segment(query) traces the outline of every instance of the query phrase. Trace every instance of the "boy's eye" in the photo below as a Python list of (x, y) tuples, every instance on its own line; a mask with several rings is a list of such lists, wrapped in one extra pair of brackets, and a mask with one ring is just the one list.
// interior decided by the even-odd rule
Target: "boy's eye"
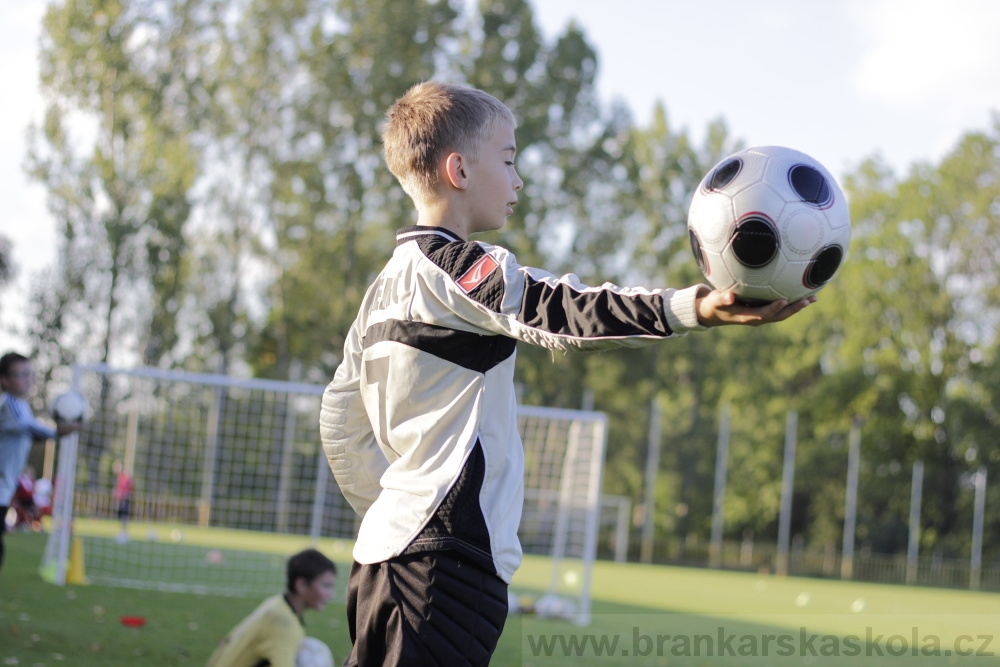
[(514, 166), (514, 162), (512, 161), (505, 161), (506, 165), (510, 166)]

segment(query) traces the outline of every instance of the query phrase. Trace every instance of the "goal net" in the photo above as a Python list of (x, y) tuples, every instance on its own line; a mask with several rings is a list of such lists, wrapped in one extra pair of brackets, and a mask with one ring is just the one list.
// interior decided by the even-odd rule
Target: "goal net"
[[(318, 418), (324, 386), (150, 369), (119, 369), (99, 365), (74, 367), (74, 387), (88, 399), (91, 415), (81, 432), (60, 439), (51, 531), (41, 566), (42, 576), (60, 585), (83, 575), (93, 584), (232, 595), (263, 595), (283, 588), (285, 559), (297, 550), (316, 544), (336, 560), (349, 561), (359, 520), (338, 489), (318, 441)], [(552, 575), (544, 595), (557, 602), (558, 613), (580, 623), (588, 622), (591, 572), (596, 551), (601, 503), (601, 476), (605, 451), (606, 418), (602, 413), (521, 406), (517, 415), (526, 458), (525, 501), (520, 533), (525, 553), (549, 557)], [(129, 497), (128, 514), (120, 514), (124, 494)]]

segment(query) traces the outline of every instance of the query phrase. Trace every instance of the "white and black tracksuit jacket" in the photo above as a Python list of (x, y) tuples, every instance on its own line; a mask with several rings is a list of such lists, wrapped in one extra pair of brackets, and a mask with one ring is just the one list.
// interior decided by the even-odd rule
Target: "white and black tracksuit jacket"
[(509, 583), (522, 558), (517, 532), (523, 502), (523, 453), (517, 429), (514, 384), (515, 341), (519, 340), (553, 349), (599, 349), (620, 346), (636, 347), (702, 327), (698, 324), (694, 302), (697, 287), (682, 290), (584, 286), (574, 274), (558, 277), (538, 269), (521, 266), (507, 249), (480, 242), (467, 242), (439, 227), (415, 226), (399, 230), (395, 252), (366, 295), (346, 341), (343, 360), (323, 397), (320, 424), (324, 449), (342, 493), (363, 519), (353, 554), (357, 563), (374, 564), (404, 553), (455, 549)]

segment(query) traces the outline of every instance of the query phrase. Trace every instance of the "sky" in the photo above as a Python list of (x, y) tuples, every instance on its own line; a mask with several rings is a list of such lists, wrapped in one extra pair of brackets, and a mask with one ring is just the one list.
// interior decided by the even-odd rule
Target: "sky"
[[(914, 162), (938, 162), (965, 132), (990, 129), (994, 112), (1000, 114), (1000, 2), (992, 0), (717, 0), (533, 0), (536, 18), (543, 32), (550, 40), (574, 20), (598, 51), (598, 90), (603, 101), (624, 100), (640, 124), (649, 123), (655, 103), (663, 103), (673, 130), (685, 129), (698, 142), (711, 121), (724, 118), (731, 135), (750, 145), (785, 145), (812, 155), (840, 179), (868, 157), (879, 156), (902, 176)], [(38, 91), (37, 45), (46, 0), (8, 0), (0, 3), (0, 132), (0, 179), (3, 204), (0, 232), (12, 241), (19, 275), (16, 285), (0, 293), (0, 317), (17, 319), (31, 275), (54, 262), (54, 224), (46, 209), (44, 191), (23, 174), (27, 125), (40, 122), (45, 107)], [(0, 327), (0, 349), (18, 343)]]

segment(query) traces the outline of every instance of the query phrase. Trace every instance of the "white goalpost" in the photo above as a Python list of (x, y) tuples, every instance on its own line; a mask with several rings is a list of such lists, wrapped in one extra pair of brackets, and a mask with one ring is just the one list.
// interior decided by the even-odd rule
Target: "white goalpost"
[(597, 540), (601, 506), (602, 475), (606, 448), (607, 417), (603, 413), (538, 407), (518, 406), (518, 424), (525, 451), (525, 499), (519, 534), (525, 553), (548, 555), (552, 558), (548, 593), (535, 604), (538, 614), (566, 617), (581, 626), (590, 622), (590, 591), (593, 563), (596, 558)]
[[(324, 385), (228, 377), (145, 368), (129, 370), (95, 365), (74, 367), (73, 387), (87, 398), (91, 415), (82, 432), (60, 439), (52, 525), (41, 568), (42, 576), (59, 585), (82, 575), (95, 584), (232, 595), (258, 595), (281, 589), (286, 555), (322, 540), (335, 559), (348, 560), (359, 521), (333, 480), (318, 439), (318, 417)], [(517, 416), (526, 458), (524, 513), (520, 533), (525, 553), (550, 557), (552, 576), (545, 596), (560, 601), (559, 613), (580, 624), (589, 621), (591, 570), (596, 555), (607, 422), (603, 413), (521, 406)], [(115, 491), (118, 469), (131, 478), (132, 490), (128, 515), (122, 522)]]

